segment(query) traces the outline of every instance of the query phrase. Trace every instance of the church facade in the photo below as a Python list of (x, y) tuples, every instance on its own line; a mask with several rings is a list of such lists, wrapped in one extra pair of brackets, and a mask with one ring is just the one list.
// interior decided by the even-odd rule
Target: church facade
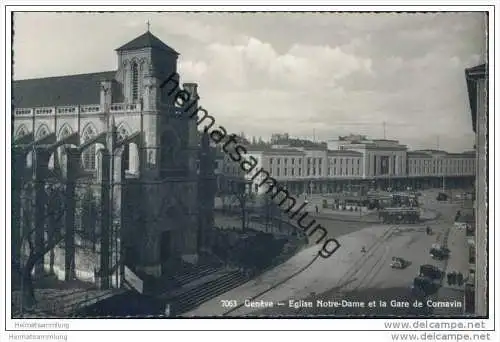
[[(120, 244), (119, 251), (109, 252), (107, 258), (113, 259), (113, 252), (117, 261), (102, 260), (104, 245), (92, 248), (90, 262), (83, 262), (77, 251), (72, 258), (66, 258), (66, 270), (64, 260), (50, 267), (61, 278), (68, 278), (67, 273), (71, 271), (74, 277), (95, 281), (101, 268), (113, 269), (123, 264), (136, 272), (157, 277), (162, 275), (162, 265), (173, 259), (181, 259), (185, 262), (196, 263), (203, 246), (203, 233), (212, 224), (211, 204), (213, 200), (210, 183), (213, 163), (208, 140), (201, 137), (196, 125), (196, 118), (180, 114), (171, 90), (160, 87), (163, 80), (177, 72), (178, 53), (155, 36), (149, 30), (116, 50), (117, 70), (95, 73), (13, 81), (13, 146), (24, 146), (23, 168), (39, 168), (39, 158), (33, 154), (37, 146), (56, 146), (47, 162), (47, 172), (68, 182), (68, 170), (63, 170), (68, 161), (67, 146), (78, 149), (78, 166), (74, 170), (74, 182), (83, 181), (99, 186), (108, 175), (111, 180), (108, 192), (96, 191), (102, 203), (110, 196), (113, 226), (119, 226), (120, 233), (108, 233), (109, 251), (118, 240)], [(191, 101), (199, 101), (197, 83), (183, 83), (183, 89), (189, 92)], [(91, 225), (102, 234), (105, 227), (100, 219)], [(111, 163), (106, 167), (103, 157), (105, 151), (109, 152)], [(78, 231), (74, 237), (78, 241)]]

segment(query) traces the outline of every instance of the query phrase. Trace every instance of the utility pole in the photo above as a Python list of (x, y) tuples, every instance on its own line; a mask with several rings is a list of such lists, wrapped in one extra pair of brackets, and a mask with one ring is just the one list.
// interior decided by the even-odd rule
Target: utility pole
[(386, 123), (387, 122), (383, 121), (383, 136), (385, 140), (386, 138)]
[[(445, 174), (446, 173), (442, 172), (442, 191), (444, 194), (445, 190)], [(437, 135), (436, 142), (436, 149), (439, 150), (440, 146), (440, 139), (439, 135)]]

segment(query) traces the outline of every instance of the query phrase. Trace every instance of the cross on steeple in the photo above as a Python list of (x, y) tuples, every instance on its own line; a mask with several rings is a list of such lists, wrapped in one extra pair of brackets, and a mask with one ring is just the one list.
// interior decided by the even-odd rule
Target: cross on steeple
[(149, 20), (146, 22), (147, 26), (147, 30), (149, 33), (150, 29), (150, 21)]

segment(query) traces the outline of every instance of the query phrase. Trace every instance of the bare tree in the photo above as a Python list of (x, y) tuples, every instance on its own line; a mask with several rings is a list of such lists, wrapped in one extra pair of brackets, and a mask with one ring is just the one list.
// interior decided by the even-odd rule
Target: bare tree
[(277, 203), (267, 194), (265, 194), (264, 201), (262, 208), (263, 214), (265, 221), (266, 231), (271, 227), (275, 226), (277, 224), (279, 230), (281, 231), (282, 227), (282, 222), (281, 218), (282, 214), (282, 211)]
[(237, 183), (231, 194), (238, 203), (240, 210), (241, 219), (242, 225), (242, 230), (244, 231), (248, 228), (249, 204), (253, 199), (252, 195), (247, 189), (247, 185), (244, 181), (239, 183)]
[(64, 224), (63, 219), (65, 212), (64, 186), (60, 183), (46, 184), (43, 190), (46, 201), (42, 208), (37, 209), (42, 210), (41, 217), (43, 221), (42, 227), (37, 226), (34, 216), (37, 215), (36, 210), (36, 206), (41, 204), (35, 203), (34, 195), (35, 185), (33, 182), (28, 182), (24, 187), (21, 194), (22, 212), (22, 228), (21, 237), (18, 244), (15, 248), (20, 252), (20, 260), (14, 260), (12, 269), (17, 274), (21, 287), (22, 304), (27, 307), (32, 307), (35, 303), (34, 288), (32, 274), (36, 265), (43, 261), (45, 254), (51, 250), (64, 239)]

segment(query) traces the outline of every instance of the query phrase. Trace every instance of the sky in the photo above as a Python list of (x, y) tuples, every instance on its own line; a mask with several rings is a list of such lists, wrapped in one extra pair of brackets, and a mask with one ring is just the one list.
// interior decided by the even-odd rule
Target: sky
[(179, 53), (179, 72), (182, 81), (199, 83), (200, 103), (227, 131), (268, 139), (272, 133), (288, 132), (291, 136), (325, 141), (350, 133), (364, 134), (372, 138), (384, 138), (391, 139), (396, 139), (413, 149), (436, 148), (457, 152), (473, 149), (474, 139), (464, 73), (464, 69), (486, 61), (485, 16), (481, 13), (432, 13), (426, 14), (378, 13), (144, 13), (19, 13), (14, 16), (14, 79), (22, 79), (116, 70), (117, 64), (115, 49), (145, 32), (149, 20), (151, 32)]

